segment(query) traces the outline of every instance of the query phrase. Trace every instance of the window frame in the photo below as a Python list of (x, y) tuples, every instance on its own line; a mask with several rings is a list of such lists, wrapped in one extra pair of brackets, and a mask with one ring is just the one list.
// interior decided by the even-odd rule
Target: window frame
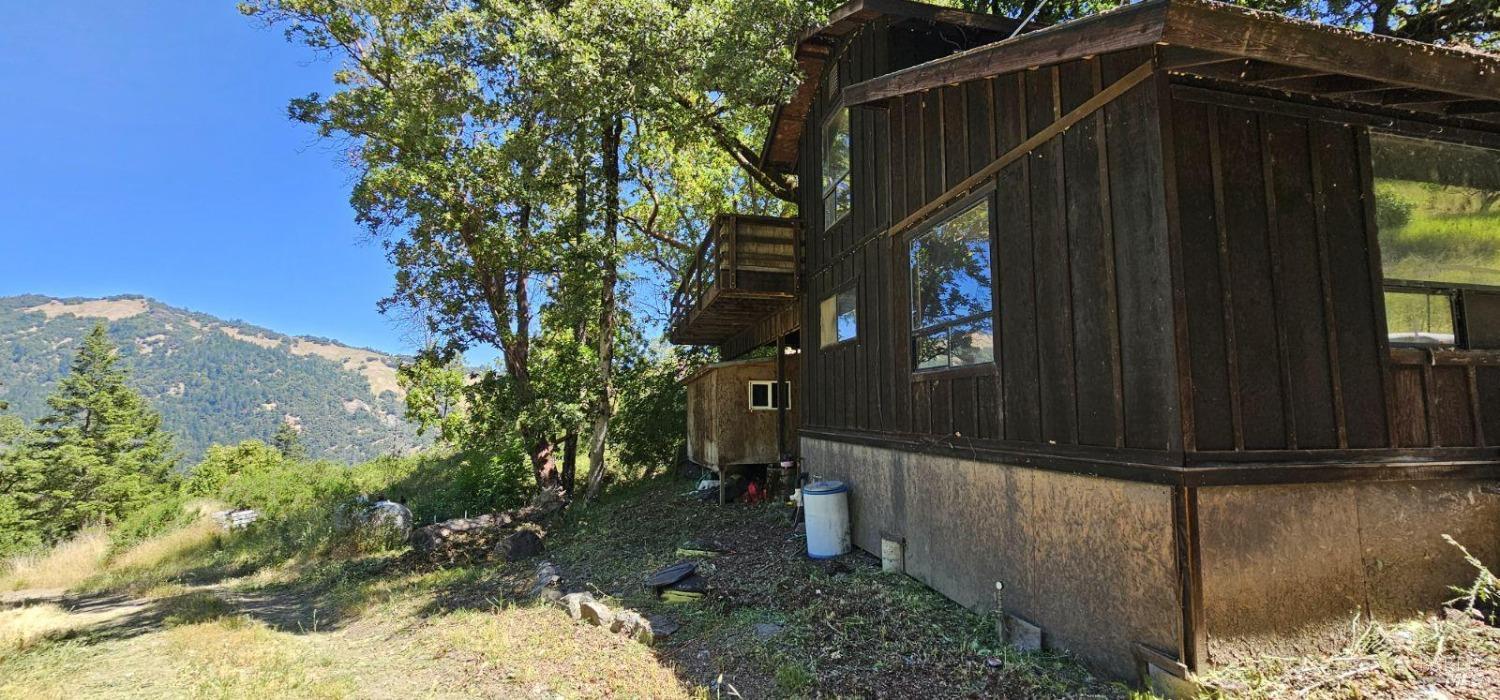
[[(1468, 352), (1487, 352), (1491, 348), (1472, 348), (1469, 327), (1470, 318), (1465, 309), (1466, 298), (1476, 294), (1500, 296), (1500, 285), (1451, 282), (1390, 277), (1386, 272), (1379, 222), (1374, 213), (1375, 188), (1379, 179), (1375, 171), (1374, 138), (1382, 137), (1431, 142), (1436, 144), (1491, 151), (1500, 159), (1500, 145), (1474, 142), (1427, 132), (1423, 133), (1400, 128), (1399, 123), (1383, 127), (1368, 124), (1363, 130), (1364, 150), (1366, 157), (1369, 209), (1367, 227), (1374, 244), (1374, 259), (1379, 266), (1379, 306), (1384, 333), (1382, 339), (1386, 347)], [(1396, 340), (1391, 337), (1390, 312), (1386, 299), (1388, 293), (1415, 294), (1443, 297), (1448, 301), (1449, 316), (1453, 331), (1453, 341), (1449, 343)]]
[[(1000, 361), (998, 350), (999, 326), (996, 318), (997, 296), (999, 284), (998, 267), (996, 263), (997, 235), (997, 219), (996, 184), (992, 181), (945, 207), (941, 211), (902, 236), (906, 276), (907, 300), (906, 331), (909, 360), (907, 369), (913, 380), (926, 379), (937, 374), (947, 375), (990, 374), (998, 372)], [(916, 271), (911, 263), (912, 247), (919, 239), (965, 214), (978, 205), (986, 206), (988, 263), (990, 278), (988, 307), (986, 311), (918, 327), (918, 302), (914, 289), (917, 282)], [(988, 318), (992, 337), (997, 342), (992, 347), (990, 360), (984, 362), (956, 365), (952, 364), (952, 354), (950, 349), (948, 364), (940, 367), (918, 367), (916, 348), (917, 339), (938, 329), (948, 330)]]
[[(844, 104), (842, 93), (837, 98), (831, 101), (828, 110), (820, 125), (818, 135), (818, 166), (819, 202), (822, 230), (826, 232), (845, 222), (852, 215), (853, 205), (853, 194), (852, 179), (854, 154), (852, 134), (853, 130), (853, 110)], [(826, 145), (827, 133), (829, 128), (841, 114), (845, 115), (845, 133), (848, 143), (848, 156), (849, 162), (841, 177), (834, 179), (831, 186), (825, 186), (823, 182), (827, 179), (828, 155)], [(845, 185), (849, 198), (849, 206), (835, 218), (829, 220), (829, 195), (836, 192), (840, 184)]]
[[(775, 390), (776, 380), (748, 380), (747, 387), (747, 409), (753, 412), (760, 411), (777, 411), (777, 394)], [(770, 404), (766, 406), (757, 406), (755, 402), (755, 390), (756, 386), (765, 386), (769, 387), (767, 395), (770, 400)], [(786, 410), (791, 411), (792, 398), (791, 394), (792, 384), (791, 380), (782, 380), (783, 388), (786, 399)]]
[[(858, 342), (861, 332), (860, 314), (858, 308), (860, 296), (857, 279), (837, 287), (819, 300), (818, 307), (819, 329), (819, 349), (825, 349)], [(854, 332), (846, 338), (838, 338), (838, 298), (846, 293), (852, 295), (853, 301), (851, 312), (854, 317)], [(824, 323), (823, 306), (832, 300), (834, 306), (833, 321), (833, 340), (829, 340), (825, 334), (829, 326)]]

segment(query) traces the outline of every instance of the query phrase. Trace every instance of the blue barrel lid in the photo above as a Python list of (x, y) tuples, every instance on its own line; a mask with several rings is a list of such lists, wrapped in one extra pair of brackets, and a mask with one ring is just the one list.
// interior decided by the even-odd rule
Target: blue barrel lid
[(836, 480), (829, 480), (816, 482), (805, 487), (802, 492), (806, 495), (826, 495), (847, 492), (848, 487), (844, 482)]

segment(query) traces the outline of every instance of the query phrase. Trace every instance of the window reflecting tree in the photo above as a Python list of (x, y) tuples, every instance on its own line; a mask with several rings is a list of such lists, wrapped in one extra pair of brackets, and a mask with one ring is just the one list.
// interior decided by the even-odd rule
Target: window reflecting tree
[(914, 364), (917, 369), (931, 369), (993, 362), (992, 277), (991, 273), (988, 199), (942, 222), (912, 240), (910, 252)]

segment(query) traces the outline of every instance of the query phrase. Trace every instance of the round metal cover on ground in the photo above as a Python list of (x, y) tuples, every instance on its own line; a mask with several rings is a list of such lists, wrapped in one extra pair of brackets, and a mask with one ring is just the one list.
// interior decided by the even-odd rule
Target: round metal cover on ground
[(824, 495), (844, 492), (848, 491), (848, 487), (844, 482), (836, 480), (820, 481), (804, 487), (803, 493), (809, 495)]

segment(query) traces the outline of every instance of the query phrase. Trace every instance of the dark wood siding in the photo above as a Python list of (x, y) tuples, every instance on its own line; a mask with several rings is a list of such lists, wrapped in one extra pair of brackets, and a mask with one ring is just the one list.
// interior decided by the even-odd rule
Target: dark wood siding
[(1391, 350), (1386, 344), (1379, 264), (1374, 232), (1366, 127), (1339, 111), (1278, 108), (1278, 103), (1188, 87), (1171, 104), (1187, 342), (1194, 448), (1205, 453), (1250, 453), (1294, 450), (1302, 456), (1339, 450), (1476, 447), (1495, 444), (1488, 422), (1499, 421), (1500, 364), (1490, 352)]
[[(887, 235), (892, 226), (1150, 58), (1144, 51), (973, 81), (892, 100), (886, 107), (853, 111), (854, 213), (842, 224), (824, 232), (809, 222), (804, 319), (808, 398), (804, 422), (809, 428), (913, 439), (976, 440), (997, 448), (1060, 445), (1167, 452), (1180, 445), (1173, 366), (1173, 326), (1163, 183), (1165, 179), (1157, 118), (1158, 92), (1149, 80), (998, 174), (992, 181), (995, 365), (936, 373), (911, 371), (907, 255), (904, 235)], [(817, 347), (818, 303), (828, 295), (851, 284), (859, 290), (858, 339), (827, 348)], [(873, 48), (875, 64), (861, 63), (860, 36), (848, 48), (839, 65), (883, 65), (900, 61)], [(804, 193), (810, 222), (822, 221), (814, 193)], [(804, 182), (816, 182), (816, 164), (805, 163)], [(816, 153), (816, 134), (809, 132), (803, 152)], [(830, 107), (826, 100), (814, 108), (819, 125)], [(892, 41), (889, 54), (902, 51), (901, 41)]]

